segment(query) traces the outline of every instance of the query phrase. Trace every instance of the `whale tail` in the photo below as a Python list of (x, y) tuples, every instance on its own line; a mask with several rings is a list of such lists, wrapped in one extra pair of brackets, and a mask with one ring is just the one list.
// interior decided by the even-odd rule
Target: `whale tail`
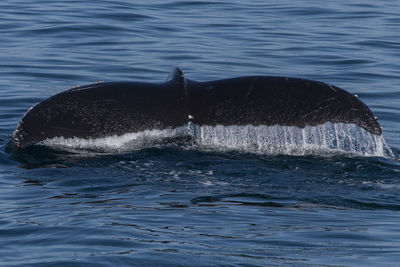
[(198, 82), (186, 79), (181, 69), (175, 68), (164, 83), (122, 82), (98, 83), (68, 90), (57, 94), (36, 105), (25, 114), (14, 134), (14, 142), (17, 147), (25, 147), (55, 137), (74, 138), (97, 138), (147, 130), (179, 127), (190, 121), (198, 125), (267, 125), (296, 126), (300, 127), (320, 125), (327, 122), (355, 124), (376, 135), (382, 135), (381, 127), (369, 108), (355, 96), (340, 88), (321, 82), (295, 78), (263, 76), (251, 76), (204, 82)]

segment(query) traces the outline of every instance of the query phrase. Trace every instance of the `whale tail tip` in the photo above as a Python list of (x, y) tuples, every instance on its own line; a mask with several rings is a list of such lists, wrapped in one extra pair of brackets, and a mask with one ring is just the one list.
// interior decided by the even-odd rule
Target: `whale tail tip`
[(175, 81), (181, 81), (185, 79), (184, 76), (184, 72), (183, 74), (182, 70), (177, 67), (175, 67), (170, 73), (167, 77), (166, 82)]

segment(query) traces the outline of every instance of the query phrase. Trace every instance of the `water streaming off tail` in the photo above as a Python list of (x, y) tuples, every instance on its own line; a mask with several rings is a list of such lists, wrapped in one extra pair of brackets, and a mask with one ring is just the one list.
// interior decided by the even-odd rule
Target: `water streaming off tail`
[(298, 155), (311, 154), (317, 154), (335, 152), (345, 152), (367, 156), (392, 156), (392, 153), (382, 136), (375, 135), (354, 124), (338, 123), (331, 123), (329, 122), (322, 125), (314, 126), (308, 126), (301, 128), (294, 126), (253, 126), (249, 125), (245, 126), (192, 126), (194, 132), (199, 144), (210, 147), (216, 147), (233, 149), (265, 153)]
[(42, 145), (81, 150), (95, 150), (105, 152), (119, 153), (155, 146), (177, 144), (183, 147), (217, 150), (235, 150), (247, 152), (266, 154), (280, 154), (299, 155), (316, 154), (320, 155), (336, 153), (347, 153), (368, 156), (392, 157), (393, 154), (382, 136), (375, 135), (354, 124), (338, 123), (328, 123), (321, 125), (302, 128), (294, 126), (254, 126), (250, 125), (242, 126), (235, 125), (231, 126), (200, 126), (190, 123), (184, 126), (172, 129), (156, 130), (149, 130), (141, 132), (96, 139), (64, 138), (55, 138), (43, 141)]

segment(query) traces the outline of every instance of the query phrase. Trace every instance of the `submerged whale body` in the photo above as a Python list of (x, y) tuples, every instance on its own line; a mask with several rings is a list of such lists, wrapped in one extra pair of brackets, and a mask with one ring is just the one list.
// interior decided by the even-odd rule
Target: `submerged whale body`
[(296, 126), (300, 127), (321, 125), (327, 122), (338, 123), (353, 123), (376, 135), (383, 134), (380, 125), (368, 107), (355, 96), (337, 87), (321, 82), (303, 79), (267, 76), (251, 76), (204, 82), (198, 82), (186, 79), (180, 69), (175, 69), (165, 83), (119, 82), (98, 83), (71, 89), (57, 94), (32, 107), (20, 121), (14, 133), (15, 146), (23, 148), (55, 137), (74, 138), (98, 138), (153, 129), (162, 129), (180, 127), (191, 121), (197, 125), (267, 125)]

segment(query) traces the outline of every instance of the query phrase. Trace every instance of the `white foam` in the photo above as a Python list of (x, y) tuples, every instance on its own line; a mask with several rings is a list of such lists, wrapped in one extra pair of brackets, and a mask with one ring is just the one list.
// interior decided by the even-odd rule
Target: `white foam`
[(150, 130), (134, 133), (129, 133), (119, 136), (115, 135), (107, 137), (94, 139), (72, 138), (57, 137), (51, 139), (47, 139), (39, 143), (40, 145), (77, 150), (86, 150), (116, 153), (132, 151), (159, 144), (167, 139), (171, 139), (175, 140), (182, 136), (188, 136), (189, 134), (187, 127), (179, 127), (174, 129), (156, 130)]
[(131, 151), (157, 145), (171, 144), (183, 137), (189, 137), (191, 147), (202, 149), (221, 150), (234, 150), (254, 153), (269, 154), (279, 154), (300, 155), (315, 154), (322, 155), (326, 154), (345, 153), (367, 156), (394, 157), (392, 152), (382, 136), (375, 135), (354, 124), (329, 122), (318, 126), (308, 126), (301, 128), (294, 126), (254, 126), (250, 125), (240, 126), (235, 125), (231, 126), (199, 126), (189, 122), (187, 125), (173, 129), (153, 130), (95, 139), (65, 138), (61, 137), (45, 140), (40, 144), (51, 146), (81, 150), (92, 150), (116, 153)]

